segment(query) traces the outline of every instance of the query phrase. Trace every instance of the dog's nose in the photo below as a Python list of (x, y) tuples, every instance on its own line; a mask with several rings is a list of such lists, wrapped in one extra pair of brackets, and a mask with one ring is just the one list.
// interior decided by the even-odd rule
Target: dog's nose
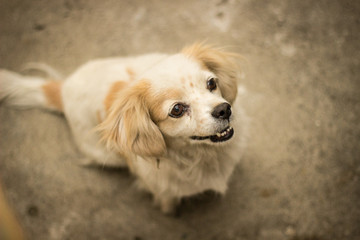
[(220, 103), (222, 104), (217, 105), (214, 109), (212, 113), (211, 113), (214, 118), (220, 119), (229, 120), (230, 117), (232, 113), (231, 109), (231, 105), (227, 103)]

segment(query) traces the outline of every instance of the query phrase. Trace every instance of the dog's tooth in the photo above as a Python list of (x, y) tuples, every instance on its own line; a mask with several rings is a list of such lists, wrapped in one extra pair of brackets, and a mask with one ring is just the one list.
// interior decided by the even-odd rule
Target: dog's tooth
[(221, 134), (219, 133), (215, 134), (219, 137), (221, 137)]

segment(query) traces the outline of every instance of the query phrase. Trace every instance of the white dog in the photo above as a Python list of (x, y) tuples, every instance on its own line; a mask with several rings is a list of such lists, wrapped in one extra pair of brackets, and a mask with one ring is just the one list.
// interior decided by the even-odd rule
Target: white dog
[(199, 43), (183, 49), (180, 53), (172, 55), (162, 54), (152, 54), (133, 57), (103, 59), (92, 61), (82, 66), (63, 82), (59, 81), (48, 81), (42, 78), (24, 76), (5, 70), (0, 71), (0, 99), (14, 107), (38, 107), (63, 112), (70, 125), (78, 147), (93, 163), (114, 166), (127, 166), (137, 177), (139, 186), (153, 194), (155, 202), (165, 214), (172, 212), (181, 198), (209, 190), (224, 193), (227, 188), (227, 182), (240, 158), (243, 150), (244, 136), (244, 116), (238, 104), (234, 104), (237, 94), (237, 81), (239, 70), (237, 62), (237, 55)]

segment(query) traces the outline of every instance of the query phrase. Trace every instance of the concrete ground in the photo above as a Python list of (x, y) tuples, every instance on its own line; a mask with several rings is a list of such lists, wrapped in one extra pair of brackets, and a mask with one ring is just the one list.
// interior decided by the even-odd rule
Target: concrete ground
[(203, 40), (223, 46), (229, 46), (248, 60), (243, 63), (245, 78), (241, 81), (245, 88), (243, 104), (251, 120), (247, 150), (229, 185), (229, 192), (223, 198), (208, 193), (183, 201), (178, 218), (165, 216), (153, 207), (149, 196), (136, 190), (133, 185), (133, 179), (126, 170), (85, 168), (78, 165), (82, 157), (75, 146), (68, 125), (63, 117), (38, 110), (17, 111), (0, 106), (0, 178), (9, 202), (29, 239), (123, 239), (138, 240), (167, 239), (196, 240), (200, 239), (279, 240), (313, 240), (360, 239), (360, 27), (360, 5), (358, 1), (351, 1), (213, 0), (206, 1), (114, 0), (0, 0), (0, 67), (18, 71), (24, 63), (36, 61), (48, 63), (67, 75), (87, 60), (100, 57), (141, 54), (155, 51), (174, 52), (197, 40)]

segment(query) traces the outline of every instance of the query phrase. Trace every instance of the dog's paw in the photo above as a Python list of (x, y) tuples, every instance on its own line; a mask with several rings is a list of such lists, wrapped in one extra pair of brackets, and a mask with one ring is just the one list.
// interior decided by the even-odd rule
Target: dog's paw
[(171, 197), (173, 198), (168, 197), (164, 198), (164, 197), (160, 198), (155, 198), (154, 201), (155, 206), (160, 208), (161, 212), (164, 214), (172, 216), (177, 216), (177, 208), (180, 202), (181, 201), (177, 198)]

